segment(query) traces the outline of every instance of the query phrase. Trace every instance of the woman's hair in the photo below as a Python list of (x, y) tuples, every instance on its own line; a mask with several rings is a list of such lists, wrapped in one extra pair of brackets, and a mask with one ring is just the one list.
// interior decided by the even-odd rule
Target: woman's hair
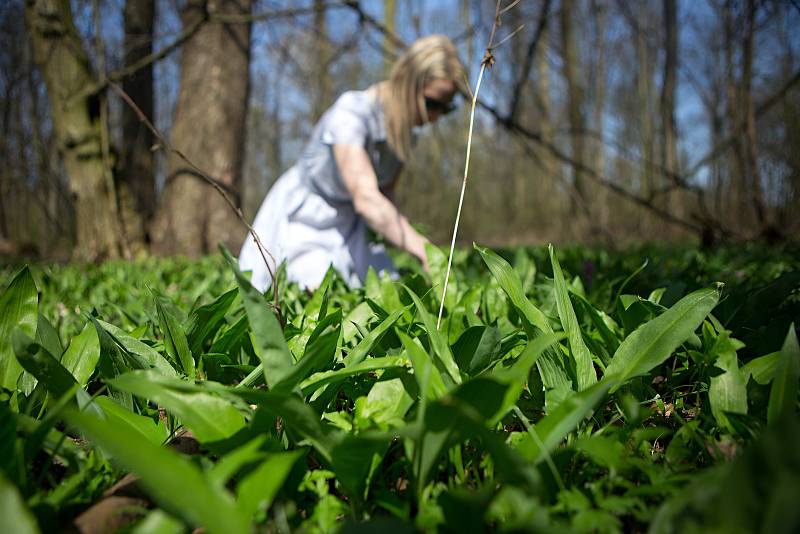
[(424, 115), (425, 107), (422, 103), (422, 92), (426, 84), (437, 79), (450, 79), (462, 94), (468, 94), (467, 79), (465, 70), (457, 55), (457, 51), (451, 40), (443, 35), (434, 34), (417, 40), (401, 55), (392, 67), (386, 89), (380, 92), (384, 111), (388, 143), (401, 161), (408, 161), (411, 149), (411, 133), (418, 111)]

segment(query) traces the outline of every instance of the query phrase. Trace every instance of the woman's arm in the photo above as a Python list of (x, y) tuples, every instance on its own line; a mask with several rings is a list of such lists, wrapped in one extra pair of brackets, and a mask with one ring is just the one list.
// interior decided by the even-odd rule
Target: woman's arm
[(400, 213), (392, 202), (380, 191), (377, 178), (366, 150), (358, 145), (333, 145), (333, 154), (345, 186), (352, 198), (355, 211), (363, 217), (371, 228), (383, 236), (394, 245), (416, 256), (427, 271), (427, 261), (425, 250), (427, 239), (413, 229), (406, 218)]

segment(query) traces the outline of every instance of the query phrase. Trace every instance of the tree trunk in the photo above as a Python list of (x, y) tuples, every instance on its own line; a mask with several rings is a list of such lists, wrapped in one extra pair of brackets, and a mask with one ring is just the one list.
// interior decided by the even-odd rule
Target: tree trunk
[[(237, 205), (243, 165), (245, 126), (249, 86), (250, 24), (226, 24), (215, 22), (204, 26), (182, 47), (180, 89), (175, 118), (171, 133), (171, 145), (185, 155), (190, 161), (219, 182)], [(228, 206), (224, 199), (177, 155), (170, 152), (167, 167), (167, 183), (152, 226), (153, 248), (156, 253), (197, 256), (215, 251), (218, 244), (222, 243), (235, 252), (243, 241), (246, 231), (235, 212)], [(210, 13), (250, 14), (252, 1), (209, 0), (206, 7)], [(191, 0), (183, 10), (182, 19), (185, 27), (203, 15), (204, 6), (202, 0)]]
[[(595, 27), (595, 40), (593, 44), (596, 58), (596, 69), (594, 75), (595, 80), (594, 93), (594, 125), (597, 135), (594, 145), (594, 169), (601, 175), (606, 176), (605, 165), (604, 123), (606, 80), (605, 51), (606, 47), (605, 37), (606, 5), (596, 0), (592, 2)], [(599, 226), (607, 230), (609, 222), (608, 190), (600, 187), (593, 196), (597, 209)]]
[(54, 130), (59, 153), (70, 181), (70, 188), (75, 201), (76, 226), (77, 240), (73, 255), (78, 260), (91, 261), (119, 257), (120, 247), (113, 182), (108, 180), (102, 154), (99, 103), (97, 98), (76, 96), (94, 83), (89, 67), (89, 63), (73, 21), (69, 0), (30, 0), (25, 5), (26, 21), (34, 48), (35, 60), (44, 78), (51, 106)]
[[(152, 149), (154, 138), (149, 129), (142, 123), (134, 110), (124, 104), (122, 115), (123, 140), (120, 152), (120, 160), (117, 186), (125, 233), (134, 251), (141, 249), (148, 242), (147, 225), (155, 213), (155, 158)], [(153, 53), (153, 29), (155, 14), (155, 0), (126, 0), (124, 12), (125, 39), (124, 46), (124, 66), (128, 67)], [(152, 122), (154, 116), (153, 67), (149, 65), (138, 70), (123, 81), (123, 89)]]
[(324, 0), (314, 0), (314, 38), (311, 61), (312, 65), (313, 87), (311, 91), (312, 95), (312, 109), (311, 124), (316, 123), (325, 111), (332, 103), (332, 92), (330, 75), (328, 71), (331, 54), (331, 46), (328, 41), (326, 13)]
[[(665, 58), (660, 106), (662, 127), (662, 168), (670, 175), (666, 178), (667, 183), (674, 182), (679, 170), (677, 154), (677, 140), (675, 110), (676, 75), (678, 55), (677, 12), (676, 0), (663, 0), (665, 31)], [(670, 209), (676, 216), (684, 217), (684, 205), (680, 190), (676, 188), (670, 193), (669, 204)]]
[(585, 185), (582, 173), (578, 168), (584, 164), (584, 123), (581, 108), (583, 101), (584, 91), (578, 76), (580, 70), (576, 39), (574, 34), (572, 16), (574, 9), (573, 0), (562, 0), (560, 17), (563, 54), (563, 67), (564, 75), (567, 85), (567, 98), (568, 116), (571, 133), (572, 158), (579, 165), (573, 166), (573, 184), (578, 197), (579, 203), (573, 207), (585, 206)]
[(746, 159), (748, 164), (750, 193), (751, 200), (755, 211), (757, 221), (760, 227), (759, 232), (764, 233), (770, 231), (777, 231), (768, 229), (767, 213), (762, 193), (762, 187), (758, 165), (758, 157), (755, 114), (752, 92), (752, 76), (753, 48), (756, 6), (754, 0), (747, 0), (746, 11), (745, 35), (742, 44), (742, 55), (743, 59), (742, 76), (742, 98), (745, 109), (746, 133), (745, 137), (747, 150)]
[[(548, 23), (543, 29), (534, 60), (535, 80), (535, 98), (539, 120), (539, 129), (543, 142), (549, 145), (553, 143), (553, 130), (551, 117), (552, 111), (552, 103), (550, 95), (550, 66), (548, 60), (548, 54), (550, 46), (550, 28)], [(542, 146), (537, 145), (534, 150), (541, 167), (541, 173), (543, 177), (542, 192), (539, 196), (542, 203), (542, 209), (547, 211), (544, 217), (539, 216), (536, 222), (543, 224), (550, 220), (562, 217), (562, 206), (554, 184), (559, 179), (560, 169), (554, 162), (551, 152)], [(544, 199), (551, 199), (548, 205), (544, 206)]]
[(651, 71), (650, 56), (647, 44), (644, 25), (640, 17), (635, 30), (637, 65), (637, 96), (639, 123), (641, 139), (642, 179), (641, 189), (645, 196), (653, 194), (656, 187), (653, 165), (654, 159), (654, 153), (653, 149), (654, 143), (653, 127), (651, 115)]
[(743, 152), (742, 143), (740, 111), (740, 101), (735, 77), (734, 42), (734, 25), (732, 9), (732, 0), (727, 0), (723, 8), (724, 42), (726, 73), (726, 107), (728, 118), (729, 133), (732, 137), (731, 159), (729, 172), (730, 176), (729, 181), (731, 204), (727, 210), (734, 215), (730, 225), (749, 227), (750, 221), (746, 215), (749, 211), (746, 199), (746, 165)]

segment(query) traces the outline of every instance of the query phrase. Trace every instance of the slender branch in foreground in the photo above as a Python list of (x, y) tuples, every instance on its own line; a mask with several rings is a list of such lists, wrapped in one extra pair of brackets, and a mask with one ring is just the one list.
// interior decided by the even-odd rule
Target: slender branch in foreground
[[(464, 173), (459, 202), (453, 232), (445, 277), (437, 320), (437, 329), (440, 328), (446, 294), (458, 230), (468, 176), (475, 113), (479, 91), (486, 68), (492, 66), (495, 61), (492, 50), (507, 40), (508, 37), (503, 39), (498, 45), (494, 44), (495, 35), (500, 22), (501, 14), (516, 5), (516, 1), (501, 11), (501, 0), (497, 0), (494, 21), (485, 54), (481, 62), (481, 67), (472, 97), (469, 127), (466, 152)], [(517, 29), (512, 35), (518, 31)]]
[(269, 273), (273, 290), (273, 305), (281, 325), (284, 324), (279, 305), (278, 290), (274, 272), (269, 260), (277, 267), (277, 262), (270, 252), (265, 248), (252, 225), (248, 223), (241, 210), (230, 197), (217, 181), (196, 165), (179, 150), (170, 145), (166, 138), (161, 134), (138, 106), (123, 89), (113, 82), (109, 82), (109, 87), (120, 96), (125, 103), (136, 113), (139, 119), (151, 132), (156, 138), (164, 149), (175, 154), (182, 160), (201, 178), (209, 184), (219, 193), (234, 212), (241, 223), (245, 226), (255, 242)]

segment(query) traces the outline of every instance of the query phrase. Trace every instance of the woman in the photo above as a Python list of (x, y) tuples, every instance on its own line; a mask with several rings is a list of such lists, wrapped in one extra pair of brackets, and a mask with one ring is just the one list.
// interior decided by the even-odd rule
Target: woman
[[(393, 275), (394, 267), (382, 248), (367, 243), (367, 225), (389, 242), (417, 257), (426, 270), (425, 237), (414, 230), (388, 197), (404, 162), (408, 161), (412, 143), (412, 128), (436, 120), (453, 109), (452, 101), (457, 89), (465, 93), (466, 75), (452, 42), (445, 36), (433, 35), (418, 40), (398, 59), (391, 71), (389, 80), (373, 85), (366, 90), (345, 92), (320, 119), (298, 162), (278, 179), (261, 205), (253, 225), (265, 247), (279, 263), (286, 259), (288, 278), (307, 288), (317, 288), (331, 264), (352, 286), (360, 286), (370, 266)], [(252, 285), (263, 291), (271, 282), (268, 271), (252, 237), (248, 236), (238, 258), (241, 270), (252, 270)]]

